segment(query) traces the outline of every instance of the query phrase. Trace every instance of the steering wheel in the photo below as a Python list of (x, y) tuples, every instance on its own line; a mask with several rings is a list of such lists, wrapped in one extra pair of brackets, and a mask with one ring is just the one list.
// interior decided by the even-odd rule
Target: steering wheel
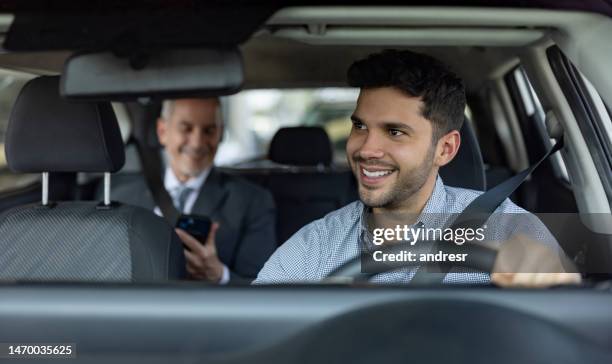
[(372, 261), (371, 254), (362, 254), (348, 261), (333, 271), (325, 278), (325, 282), (332, 283), (347, 283), (368, 281), (374, 275), (399, 269), (416, 266), (432, 268), (429, 272), (433, 274), (421, 275), (418, 283), (428, 285), (426, 284), (441, 283), (440, 274), (445, 275), (453, 266), (469, 268), (482, 272), (491, 273), (498, 253), (497, 250), (482, 245), (466, 243), (462, 245), (441, 241), (435, 241), (428, 245), (424, 242), (411, 246), (404, 244), (395, 244), (381, 247), (377, 249), (383, 254), (396, 254), (408, 251), (414, 253), (417, 257), (423, 254), (442, 252), (449, 254), (466, 254), (464, 260), (437, 262), (409, 262), (401, 261), (380, 263)]

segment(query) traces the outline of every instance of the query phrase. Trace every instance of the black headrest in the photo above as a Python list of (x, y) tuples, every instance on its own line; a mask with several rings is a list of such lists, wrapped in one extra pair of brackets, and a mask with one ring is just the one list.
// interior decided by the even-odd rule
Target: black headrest
[(5, 150), (8, 164), (13, 171), (27, 173), (50, 172), (115, 172), (123, 166), (125, 159), (124, 148), (116, 118), (109, 102), (70, 102), (61, 98), (59, 94), (59, 76), (43, 76), (29, 81), (21, 90), (13, 107), (7, 129)]
[(484, 164), (478, 142), (470, 123), (466, 118), (460, 131), (461, 139), (461, 144), (458, 153), (451, 162), (440, 169), (439, 173), (446, 185), (471, 189), (485, 191), (486, 187)]
[(288, 127), (279, 129), (273, 138), (270, 145), (269, 152), (269, 159), (277, 163), (302, 166), (315, 166), (321, 164), (328, 166), (332, 161), (332, 149), (330, 140), (325, 130), (320, 127)]

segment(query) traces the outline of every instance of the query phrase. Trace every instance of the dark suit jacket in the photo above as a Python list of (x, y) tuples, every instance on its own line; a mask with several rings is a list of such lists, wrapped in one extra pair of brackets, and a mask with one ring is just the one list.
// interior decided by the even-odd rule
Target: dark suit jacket
[[(216, 237), (216, 245), (219, 258), (230, 270), (230, 281), (236, 281), (245, 278), (250, 280), (254, 278), (277, 246), (275, 234), (276, 211), (273, 198), (270, 192), (241, 178), (223, 173), (213, 167), (200, 191), (191, 213), (207, 216), (220, 224)], [(140, 175), (116, 175), (113, 179), (112, 196), (113, 200), (146, 208), (152, 210), (155, 206), (152, 196), (146, 185), (144, 177)]]

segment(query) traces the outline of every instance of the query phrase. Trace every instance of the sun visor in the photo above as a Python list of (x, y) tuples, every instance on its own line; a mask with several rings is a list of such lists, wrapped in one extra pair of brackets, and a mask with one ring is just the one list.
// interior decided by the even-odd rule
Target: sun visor
[(222, 48), (198, 48), (161, 50), (147, 54), (139, 54), (128, 57), (120, 57), (110, 52), (78, 53), (69, 58), (65, 64), (61, 79), (60, 92), (63, 97), (70, 99), (105, 100), (118, 101), (134, 100), (142, 97), (171, 98), (186, 96), (221, 96), (238, 92), (242, 86), (244, 78), (242, 59), (240, 52), (237, 47), (226, 47)]
[[(110, 50), (121, 53), (143, 50), (200, 47), (236, 46), (245, 42), (279, 8), (278, 4), (264, 4), (260, 1), (175, 1), (159, 0), (137, 1), (114, 1), (102, 0), (80, 1), (67, 0), (63, 1), (48, 1), (12, 1), (13, 11), (7, 11), (15, 16), (3, 43), (3, 49), (10, 51), (43, 51), (47, 50), (98, 51)], [(0, 10), (7, 8), (8, 1), (3, 1)]]

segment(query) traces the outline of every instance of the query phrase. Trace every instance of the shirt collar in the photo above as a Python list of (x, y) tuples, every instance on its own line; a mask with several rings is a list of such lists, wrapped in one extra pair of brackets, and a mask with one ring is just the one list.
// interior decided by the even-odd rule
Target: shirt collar
[(445, 186), (439, 174), (436, 179), (435, 185), (431, 195), (423, 209), (417, 221), (422, 222), (425, 227), (434, 228), (443, 227), (448, 219), (449, 215), (447, 212), (448, 207), (447, 204), (447, 194)]
[(172, 191), (182, 186), (189, 187), (195, 191), (199, 191), (210, 173), (212, 167), (209, 167), (204, 170), (198, 175), (189, 179), (185, 183), (181, 183), (177, 178), (175, 174), (170, 167), (166, 167), (164, 178), (164, 185), (167, 191)]
[(443, 182), (440, 176), (438, 175), (431, 195), (423, 209), (422, 213), (436, 213), (443, 212), (444, 210), (446, 199), (446, 190)]
[[(445, 186), (440, 176), (438, 174), (432, 193), (413, 227), (419, 225), (425, 228), (443, 228), (451, 215), (446, 212), (447, 204), (447, 194)], [(367, 224), (367, 216), (371, 210), (361, 202), (362, 208), (362, 212), (359, 217), (359, 226), (361, 227), (360, 238), (361, 241), (366, 243), (363, 248), (369, 250), (373, 248), (372, 237)]]

